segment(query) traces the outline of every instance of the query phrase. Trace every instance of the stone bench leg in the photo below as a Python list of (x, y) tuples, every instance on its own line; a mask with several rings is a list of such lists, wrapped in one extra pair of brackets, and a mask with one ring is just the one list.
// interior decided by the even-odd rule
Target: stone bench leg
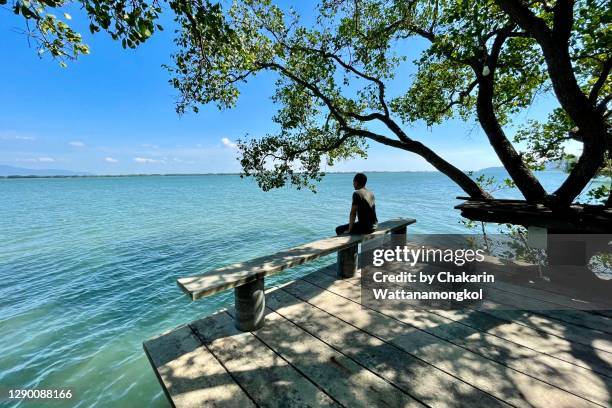
[(264, 279), (263, 277), (256, 280), (234, 288), (235, 304), (235, 325), (237, 329), (244, 332), (256, 330), (262, 326), (264, 322), (265, 301), (264, 286)]
[(406, 241), (407, 227), (405, 226), (400, 228), (399, 228), (392, 231), (392, 243), (393, 245), (404, 246), (406, 245)]
[(355, 245), (348, 248), (338, 251), (337, 256), (337, 274), (338, 278), (350, 278), (355, 276), (357, 270), (358, 260), (358, 245)]

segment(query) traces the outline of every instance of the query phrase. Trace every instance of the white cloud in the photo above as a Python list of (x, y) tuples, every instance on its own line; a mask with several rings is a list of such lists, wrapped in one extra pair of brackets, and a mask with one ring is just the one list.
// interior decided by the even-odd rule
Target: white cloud
[(159, 160), (150, 158), (138, 157), (134, 157), (134, 162), (139, 163), (146, 163), (150, 164), (161, 163), (165, 163), (165, 160)]
[(41, 162), (55, 162), (55, 159), (50, 157), (40, 157), (36, 159), (38, 160), (36, 161)]
[(105, 157), (105, 159), (104, 160), (109, 163), (117, 163), (118, 161), (118, 160), (112, 157)]
[(32, 136), (19, 134), (15, 131), (11, 130), (9, 131), (0, 131), (0, 140), (12, 140), (27, 141), (31, 141), (36, 140), (36, 138)]
[(85, 147), (85, 143), (84, 143), (81, 141), (72, 141), (68, 143), (68, 144), (73, 147)]
[(226, 147), (233, 149), (237, 148), (237, 144), (231, 141), (229, 138), (225, 137), (221, 139), (222, 144)]
[(154, 144), (141, 144), (141, 147), (153, 149), (159, 149), (159, 146)]

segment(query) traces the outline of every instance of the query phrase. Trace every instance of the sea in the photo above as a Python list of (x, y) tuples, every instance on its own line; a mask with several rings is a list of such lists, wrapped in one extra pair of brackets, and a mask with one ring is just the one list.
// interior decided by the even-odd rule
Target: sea
[[(192, 303), (177, 286), (177, 278), (199, 273), (332, 235), (336, 225), (348, 222), (352, 191), (352, 174), (328, 174), (319, 185), (316, 193), (288, 187), (266, 192), (260, 190), (253, 180), (235, 175), (152, 176), (79, 178), (0, 179), (0, 406), (73, 407), (165, 407), (169, 405), (143, 351), (143, 341), (172, 328), (233, 305), (232, 290)], [(462, 201), (455, 198), (465, 194), (445, 176), (436, 172), (370, 173), (368, 186), (376, 193), (378, 220), (400, 217), (416, 218), (418, 222), (409, 228), (409, 233), (466, 233), (455, 206)], [(10, 389), (46, 389), (71, 390), (71, 400), (27, 401), (6, 399)], [(286, 271), (266, 281), (267, 285), (289, 281), (335, 261), (332, 255), (318, 261)], [(548, 190), (556, 188), (567, 175), (559, 171), (546, 171), (537, 175)], [(519, 197), (517, 191), (511, 189), (497, 193), (502, 197)]]

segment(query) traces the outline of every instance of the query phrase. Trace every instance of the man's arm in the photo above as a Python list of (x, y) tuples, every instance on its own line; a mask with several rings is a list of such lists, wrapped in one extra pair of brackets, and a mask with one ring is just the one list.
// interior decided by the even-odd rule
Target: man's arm
[(348, 233), (352, 232), (353, 226), (355, 222), (357, 213), (358, 206), (356, 204), (352, 204), (350, 212), (349, 221)]

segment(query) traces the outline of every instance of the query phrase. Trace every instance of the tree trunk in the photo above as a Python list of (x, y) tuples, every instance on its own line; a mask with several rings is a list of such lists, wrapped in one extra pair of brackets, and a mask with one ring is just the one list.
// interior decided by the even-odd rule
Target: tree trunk
[(480, 76), (479, 81), (477, 101), (477, 113), (479, 121), (493, 148), (518, 188), (528, 202), (537, 203), (542, 203), (546, 201), (546, 192), (539, 182), (530, 170), (525, 164), (520, 156), (507, 138), (494, 112), (493, 99), (493, 69), (487, 77)]
[(608, 127), (602, 113), (597, 111), (596, 102), (591, 102), (580, 88), (575, 76), (569, 53), (569, 40), (573, 23), (573, 1), (567, 0), (557, 2), (554, 8), (553, 30), (551, 30), (543, 19), (537, 17), (524, 3), (513, 0), (495, 0), (501, 9), (509, 15), (515, 23), (528, 32), (538, 43), (543, 51), (548, 73), (552, 83), (555, 94), (561, 106), (576, 125), (580, 136), (583, 141), (583, 153), (568, 177), (554, 194), (553, 203), (559, 206), (568, 206), (590, 182), (602, 165), (610, 136)]
[(579, 195), (597, 173), (603, 164), (609, 136), (607, 126), (604, 119), (580, 88), (576, 80), (567, 47), (561, 41), (545, 41), (542, 45), (549, 75), (551, 79), (555, 93), (562, 107), (578, 128), (577, 132), (583, 142), (583, 153), (567, 178), (554, 194), (554, 202), (561, 206), (567, 206)]

